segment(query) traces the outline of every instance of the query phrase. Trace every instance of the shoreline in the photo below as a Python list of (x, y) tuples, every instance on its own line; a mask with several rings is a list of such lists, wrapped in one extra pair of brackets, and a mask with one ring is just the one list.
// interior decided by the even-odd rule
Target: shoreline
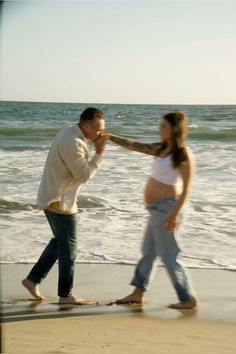
[[(121, 262), (111, 261), (94, 261), (82, 260), (80, 261), (75, 261), (75, 264), (80, 265), (91, 265), (95, 264), (96, 265), (127, 266), (135, 267), (136, 266), (136, 262), (120, 261)], [(196, 270), (204, 270), (209, 271), (207, 270), (214, 271), (223, 271), (236, 272), (236, 267), (234, 266), (230, 268), (224, 267), (211, 266), (207, 267), (205, 266), (201, 266), (187, 265), (185, 261), (185, 266), (187, 269)], [(29, 261), (30, 262), (25, 261), (13, 262), (4, 261), (0, 261), (0, 266), (3, 265), (26, 265), (31, 266), (35, 264), (35, 262)], [(161, 268), (165, 269), (165, 265), (161, 264), (159, 266), (158, 264), (158, 269)], [(58, 263), (57, 261), (56, 264)]]
[(33, 300), (20, 283), (27, 274), (31, 268), (32, 264), (1, 264), (1, 303), (3, 352), (9, 354), (45, 353), (90, 354), (94, 353), (125, 354), (135, 353), (182, 354), (234, 354), (236, 346), (235, 332), (236, 328), (236, 273), (221, 270), (189, 269), (199, 301), (199, 308), (192, 310), (174, 310), (167, 307), (169, 303), (177, 301), (175, 293), (163, 266), (153, 273), (149, 291), (145, 295), (145, 301), (143, 306), (137, 305), (114, 305), (115, 300), (128, 294), (133, 288), (128, 285), (134, 270), (134, 266), (108, 264), (85, 264), (77, 263), (75, 272), (74, 293), (91, 301), (90, 304), (81, 306), (58, 305), (57, 288), (57, 266), (54, 266), (48, 276), (40, 286), (42, 294), (46, 296), (46, 301)]

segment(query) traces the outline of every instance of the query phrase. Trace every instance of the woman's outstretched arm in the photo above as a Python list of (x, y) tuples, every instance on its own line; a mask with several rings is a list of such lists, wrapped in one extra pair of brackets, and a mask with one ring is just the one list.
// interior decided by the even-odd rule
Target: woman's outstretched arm
[(161, 146), (161, 143), (144, 143), (136, 141), (132, 139), (113, 134), (106, 132), (107, 137), (113, 142), (129, 150), (151, 155), (157, 155), (157, 153)]

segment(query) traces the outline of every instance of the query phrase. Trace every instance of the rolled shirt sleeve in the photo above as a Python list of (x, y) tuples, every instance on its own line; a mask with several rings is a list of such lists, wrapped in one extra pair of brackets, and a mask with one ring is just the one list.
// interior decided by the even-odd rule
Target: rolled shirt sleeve
[(87, 146), (83, 140), (78, 138), (66, 145), (67, 146), (63, 145), (62, 148), (61, 156), (74, 178), (81, 184), (85, 183), (94, 176), (96, 172), (102, 161), (102, 155), (95, 153), (91, 160), (88, 160), (88, 150)]

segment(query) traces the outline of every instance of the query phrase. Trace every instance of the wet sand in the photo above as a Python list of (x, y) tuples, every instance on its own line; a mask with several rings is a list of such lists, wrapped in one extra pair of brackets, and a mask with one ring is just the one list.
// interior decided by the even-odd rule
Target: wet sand
[(133, 274), (134, 266), (103, 264), (77, 264), (74, 285), (74, 293), (79, 296), (91, 301), (89, 305), (80, 306), (58, 305), (57, 288), (57, 266), (54, 267), (41, 286), (41, 292), (46, 297), (46, 301), (34, 301), (20, 283), (21, 279), (25, 277), (32, 266), (28, 264), (9, 265), (1, 264), (1, 283), (2, 351), (7, 354), (48, 353), (79, 353), (83, 354), (104, 353), (125, 353), (196, 354), (206, 353), (213, 354), (236, 353), (236, 272), (219, 270), (189, 269), (191, 274), (199, 300), (199, 307), (195, 310), (174, 310), (166, 307), (169, 303), (176, 302), (177, 298), (164, 268), (160, 268), (154, 273), (151, 286), (145, 297), (145, 302), (143, 306), (135, 305), (114, 305), (115, 300), (128, 294), (133, 289), (128, 284)]

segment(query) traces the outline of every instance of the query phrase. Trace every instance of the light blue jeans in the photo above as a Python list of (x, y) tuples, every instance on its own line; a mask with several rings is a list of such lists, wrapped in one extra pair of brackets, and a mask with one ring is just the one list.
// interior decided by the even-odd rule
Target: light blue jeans
[(187, 301), (194, 295), (193, 292), (190, 279), (185, 268), (178, 262), (178, 257), (180, 253), (180, 249), (177, 242), (181, 227), (181, 221), (177, 226), (173, 232), (167, 232), (164, 228), (164, 223), (167, 216), (176, 203), (176, 198), (166, 198), (147, 205), (147, 209), (150, 211), (150, 216), (143, 243), (142, 252), (143, 255), (136, 268), (134, 278), (130, 284), (145, 291), (148, 285), (150, 276), (154, 262), (158, 256), (160, 257), (166, 268), (180, 301)]

